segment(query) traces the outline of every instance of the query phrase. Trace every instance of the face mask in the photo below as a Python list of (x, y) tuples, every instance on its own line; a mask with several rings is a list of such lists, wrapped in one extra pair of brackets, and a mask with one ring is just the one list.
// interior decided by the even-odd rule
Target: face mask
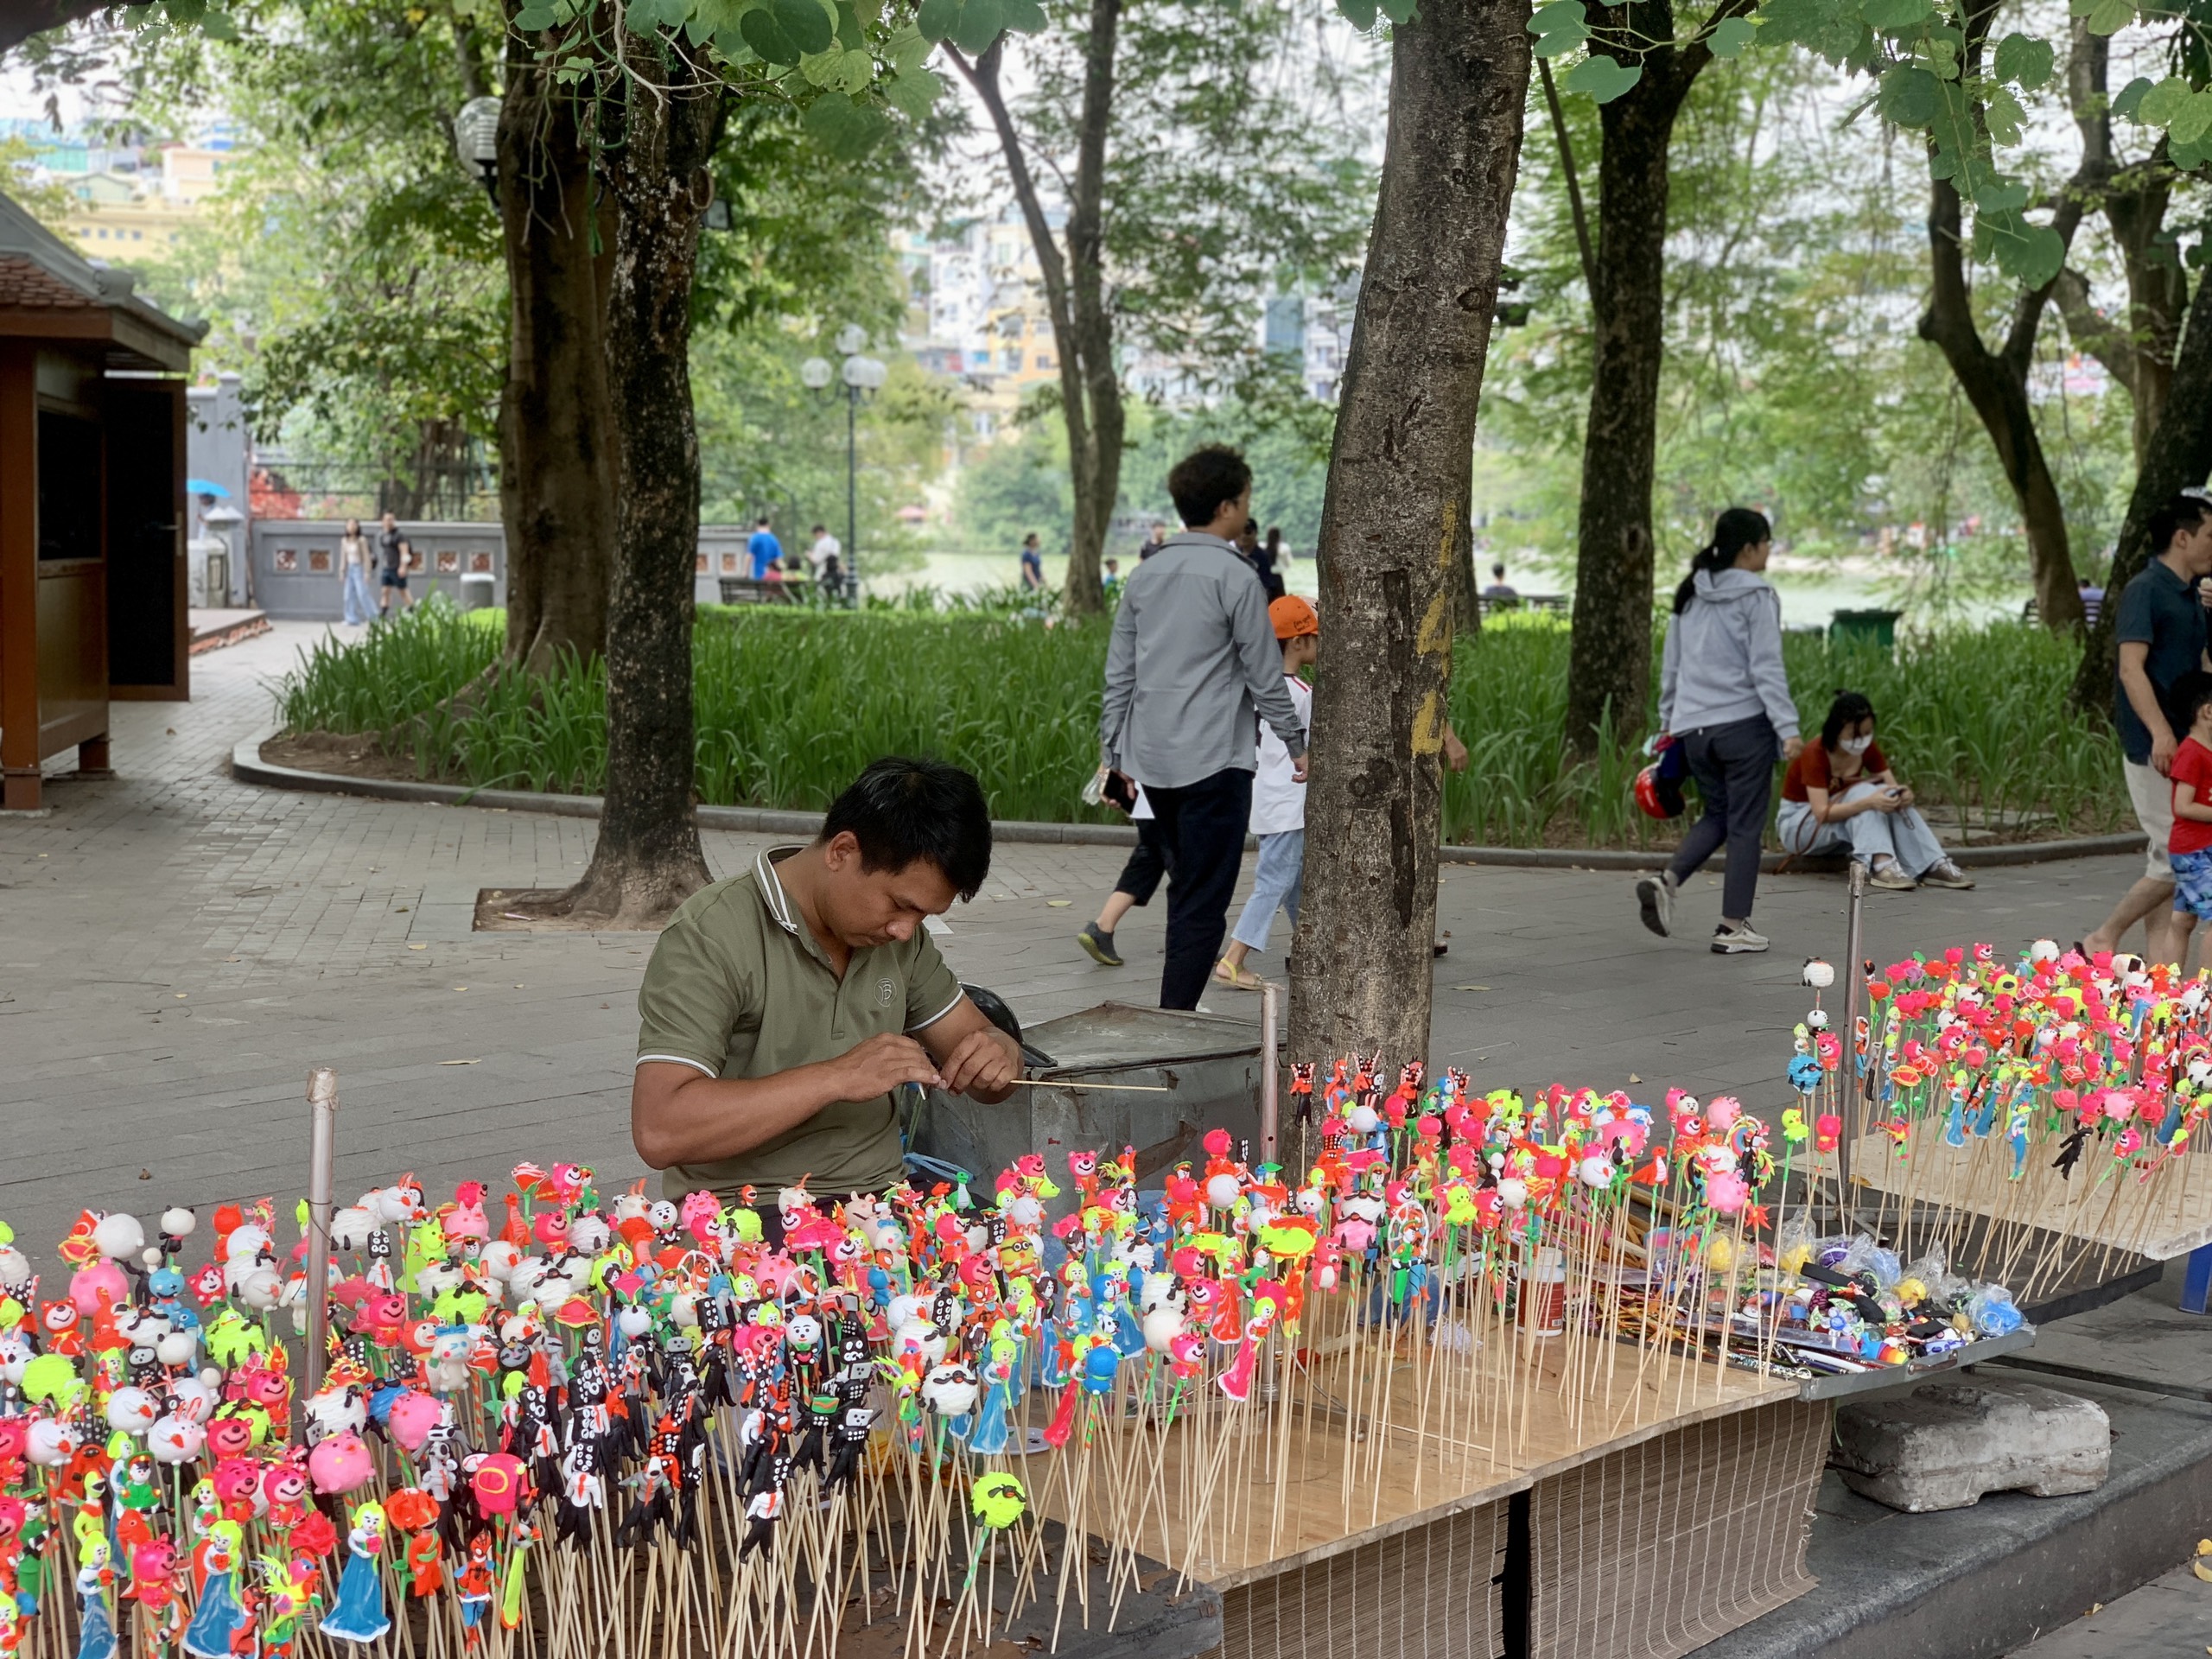
[(1856, 756), (1864, 754), (1872, 745), (1873, 740), (1871, 734), (1866, 736), (1844, 739), (1840, 742), (1840, 747), (1843, 752)]

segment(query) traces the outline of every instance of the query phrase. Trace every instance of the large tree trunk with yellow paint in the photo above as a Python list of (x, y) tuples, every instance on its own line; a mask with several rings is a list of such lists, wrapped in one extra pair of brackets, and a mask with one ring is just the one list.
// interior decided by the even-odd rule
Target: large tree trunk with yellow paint
[(1394, 31), (1391, 109), (1383, 171), (1336, 429), (1320, 536), (1322, 642), (1313, 722), (1304, 901), (1294, 948), (1291, 1057), (1314, 1059), (1379, 1049), (1394, 1063), (1426, 1054), (1429, 1040), (1442, 745), (1452, 654), (1453, 570), (1468, 555), (1471, 447), (1518, 155), (1530, 63), (1528, 0), (1424, 0), (1414, 22)]

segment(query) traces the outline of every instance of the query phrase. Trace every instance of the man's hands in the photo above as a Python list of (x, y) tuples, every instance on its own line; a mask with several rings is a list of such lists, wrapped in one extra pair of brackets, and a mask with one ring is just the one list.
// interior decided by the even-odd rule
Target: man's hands
[(1804, 741), (1801, 736), (1792, 736), (1784, 741), (1783, 746), (1783, 759), (1785, 764), (1795, 760), (1804, 749)]
[(1308, 781), (1309, 753), (1302, 753), (1293, 761), (1293, 781), (1302, 784)]
[(945, 1079), (922, 1045), (909, 1036), (885, 1032), (865, 1040), (833, 1062), (836, 1100), (861, 1101), (894, 1090), (910, 1083), (928, 1086), (945, 1087)]
[(956, 1093), (1004, 1093), (1022, 1074), (1022, 1058), (1014, 1041), (995, 1027), (969, 1033), (957, 1044), (940, 1068), (944, 1088)]
[(2149, 765), (2161, 776), (2170, 774), (2171, 766), (2178, 747), (2178, 741), (2171, 728), (2162, 726), (2153, 728)]

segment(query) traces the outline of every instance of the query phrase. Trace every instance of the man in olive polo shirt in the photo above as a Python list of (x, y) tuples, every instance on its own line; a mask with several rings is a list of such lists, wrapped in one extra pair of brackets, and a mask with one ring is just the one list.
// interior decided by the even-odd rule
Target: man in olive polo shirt
[(639, 991), (641, 1026), (632, 1094), (632, 1141), (646, 1163), (663, 1171), (667, 1198), (709, 1188), (728, 1203), (750, 1185), (760, 1205), (772, 1209), (781, 1188), (802, 1182), (817, 1198), (885, 1191), (903, 1178), (899, 1092), (908, 1084), (944, 1088), (988, 1103), (1007, 1098), (1021, 1072), (1020, 1046), (990, 1023), (963, 993), (922, 924), (978, 890), (988, 872), (991, 841), (988, 810), (974, 778), (944, 763), (893, 758), (874, 762), (830, 809), (821, 835), (809, 845), (771, 848), (746, 873), (702, 889), (681, 907), (658, 941)]

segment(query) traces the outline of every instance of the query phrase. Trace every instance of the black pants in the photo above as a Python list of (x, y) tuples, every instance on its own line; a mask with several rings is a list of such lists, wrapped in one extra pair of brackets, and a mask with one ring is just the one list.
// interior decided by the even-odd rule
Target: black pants
[(1688, 767), (1699, 787), (1705, 813), (1684, 838), (1669, 867), (1678, 885), (1686, 880), (1725, 842), (1727, 849), (1722, 916), (1748, 921), (1754, 900), (1764, 832), (1773, 787), (1773, 769), (1780, 749), (1772, 724), (1764, 715), (1682, 734)]
[(1129, 895), (1136, 907), (1146, 906), (1170, 866), (1157, 817), (1133, 821), (1139, 839), (1115, 885), (1115, 891)]
[(1249, 819), (1253, 772), (1232, 767), (1182, 788), (1146, 788), (1154, 810), (1169, 874), (1166, 951), (1160, 1006), (1168, 1009), (1194, 1009), (1206, 984), (1227, 931), (1226, 911), (1238, 877)]

